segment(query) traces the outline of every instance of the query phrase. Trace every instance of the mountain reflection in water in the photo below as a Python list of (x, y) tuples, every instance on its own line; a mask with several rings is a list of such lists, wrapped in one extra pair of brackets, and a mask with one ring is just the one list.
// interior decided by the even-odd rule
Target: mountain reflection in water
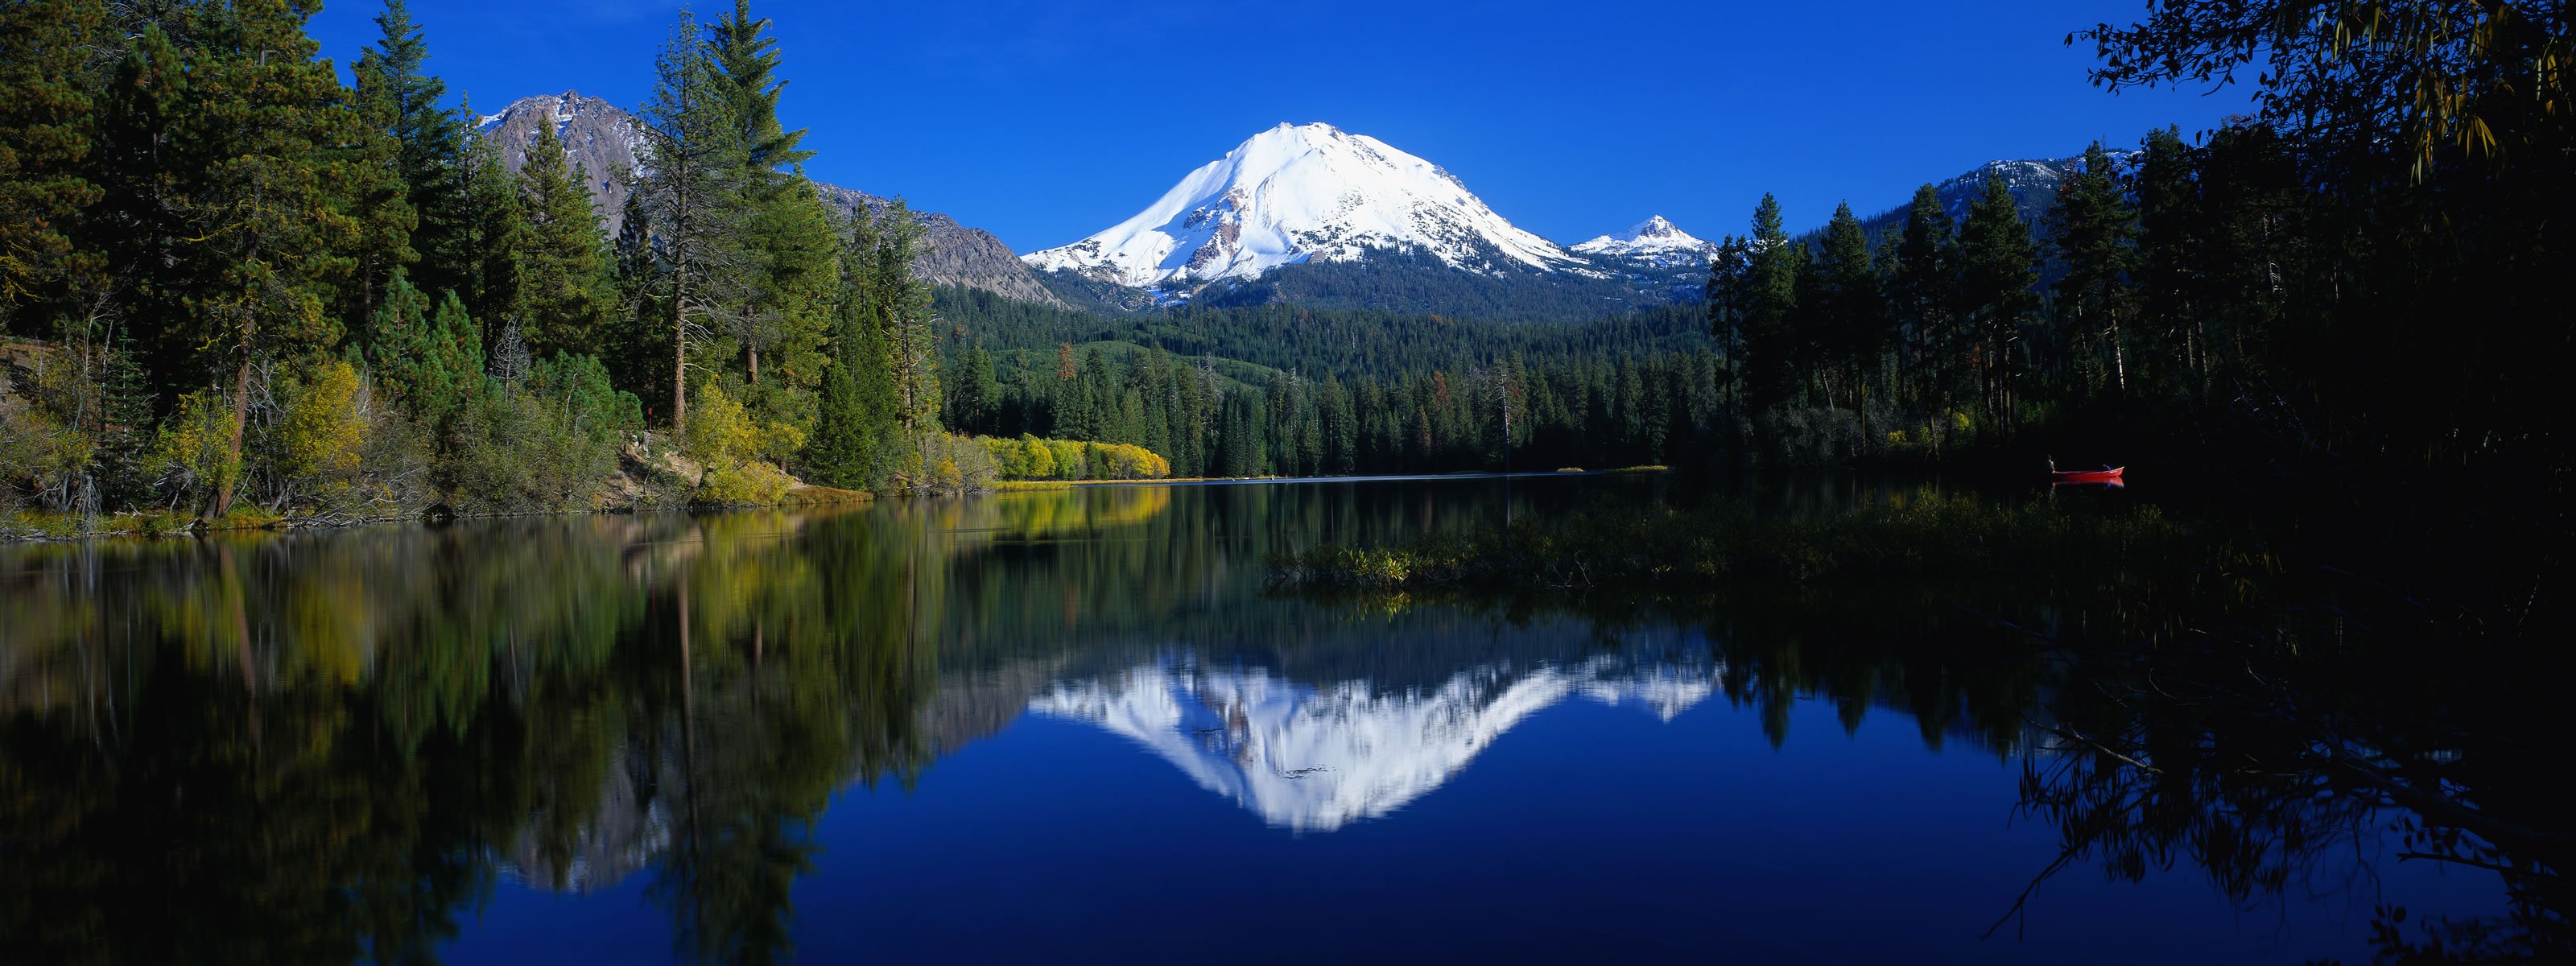
[(1133, 740), (1181, 769), (1199, 784), (1262, 816), (1269, 824), (1304, 831), (1330, 831), (1352, 821), (1383, 816), (1438, 787), (1527, 716), (1576, 695), (1610, 704), (1634, 703), (1667, 720), (1715, 692), (1716, 667), (1703, 660), (1698, 666), (1634, 666), (1608, 654), (1562, 666), (1465, 668), (1433, 688), (1387, 692), (1362, 679), (1306, 685), (1272, 676), (1265, 668), (1206, 670), (1186, 654), (1091, 680), (1061, 681), (1029, 705), (1038, 713), (1086, 721)]
[[(2132, 699), (2141, 665), (2033, 647), (2026, 629), (2153, 637), (2180, 623), (2168, 592), (2104, 574), (1988, 598), (1954, 584), (1751, 590), (1701, 601), (1315, 599), (1265, 592), (1261, 556), (1275, 550), (1458, 529), (1590, 502), (1659, 499), (1659, 482), (1590, 479), (1359, 484), (1086, 490), (888, 504), (851, 511), (569, 518), (0, 550), (0, 961), (27, 962), (562, 961), (643, 956), (734, 962), (781, 958), (1190, 960), (1227, 936), (1338, 922), (1337, 956), (1700, 960), (1733, 949), (1776, 960), (2250, 961), (2420, 952), (2429, 919), (2456, 941), (2548, 950), (2563, 916), (2552, 859), (2565, 831), (2492, 794), (2464, 817), (2418, 793), (2401, 721), (2340, 720), (2375, 784), (2303, 765), (2297, 731)], [(1076, 937), (1151, 930), (1174, 937), (1167, 952), (1097, 948)], [(1195, 887), (1208, 855), (1244, 871), (1220, 891)], [(2282, 771), (2255, 774), (2219, 753), (2252, 746)], [(1856, 902), (1878, 909), (1879, 930), (1839, 930)], [(2485, 868), (2394, 861), (2401, 850), (2483, 862)], [(1587, 925), (1644, 909), (1666, 912), (1608, 933)], [(2100, 935), (2144, 929), (2166, 939), (2105, 946)]]

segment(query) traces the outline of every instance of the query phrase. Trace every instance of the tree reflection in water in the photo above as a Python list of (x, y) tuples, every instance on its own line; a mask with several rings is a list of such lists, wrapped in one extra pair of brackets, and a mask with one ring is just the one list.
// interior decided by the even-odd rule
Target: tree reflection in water
[[(839, 789), (914, 782), (940, 755), (1006, 724), (1044, 694), (1071, 694), (1169, 659), (1174, 641), (1287, 681), (1427, 694), (1476, 669), (1583, 669), (1616, 654), (1622, 682), (1678, 673), (1754, 710), (1776, 744), (1798, 700), (1830, 700), (1849, 729), (1875, 709), (1909, 714), (1931, 747), (1961, 743), (2021, 761), (2024, 810), (2060, 830), (2061, 869), (2092, 862), (2125, 879), (2192, 865), (2228, 898), (2247, 903), (2350, 868), (2355, 837), (2397, 825), (2409, 854), (2495, 871), (2511, 887), (2511, 907), (2494, 920), (2424, 924), (2381, 910), (2381, 948), (2389, 961), (2473, 961), (2566, 954), (2565, 823), (2541, 785), (2565, 763), (2530, 698), (2542, 684), (2438, 636), (2439, 621), (2395, 621), (2353, 595), (2316, 594), (2261, 557), (2009, 581), (1945, 579), (1905, 586), (1746, 588), (1703, 600), (1264, 597), (1256, 562), (1278, 546), (1473, 525), (1479, 514), (1427, 496), (1365, 497), (1346, 487), (1182, 491), (1148, 487), (898, 503), (846, 512), (582, 518), (0, 550), (0, 940), (16, 962), (432, 960), (504, 880), (581, 893), (638, 881), (672, 923), (679, 958), (737, 963), (784, 958), (795, 923), (790, 889), (816, 865), (815, 823)], [(1660, 656), (1631, 642), (1679, 624), (1710, 653)], [(2430, 672), (2425, 653), (2458, 658)]]

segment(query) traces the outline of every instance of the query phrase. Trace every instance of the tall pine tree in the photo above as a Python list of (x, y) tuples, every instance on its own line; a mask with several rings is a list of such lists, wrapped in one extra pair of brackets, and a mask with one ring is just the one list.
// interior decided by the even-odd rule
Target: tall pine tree
[(666, 330), (670, 335), (671, 425), (675, 437), (685, 433), (691, 352), (705, 333), (728, 330), (745, 300), (751, 260), (743, 247), (744, 183), (750, 171), (731, 87), (712, 57), (698, 22), (685, 10), (656, 61), (656, 90), (642, 117), (647, 144), (647, 162), (640, 188), (661, 256)]
[(1900, 367), (1908, 370), (1928, 356), (1933, 370), (1929, 378), (1933, 393), (1941, 390), (1955, 330), (1958, 293), (1956, 227), (1933, 184), (1924, 184), (1917, 189), (1907, 209), (1890, 274), (1889, 295), (1903, 334), (1899, 355)]
[(2015, 362), (2022, 347), (2022, 326), (2037, 306), (2038, 257), (2028, 223), (2022, 218), (2007, 185), (1999, 174), (1988, 172), (1980, 195), (1971, 205), (1960, 234), (1961, 306), (1977, 326), (1977, 351), (1984, 386), (1985, 406), (1995, 424), (2009, 432), (2013, 424), (2017, 394)]
[(543, 125), (520, 170), (521, 202), (529, 225), (521, 271), (528, 312), (522, 326), (533, 350), (541, 356), (559, 352), (594, 354), (617, 306), (607, 244), (601, 236), (596, 206), (551, 125)]
[(2129, 200), (2128, 186), (2100, 141), (2090, 144), (2078, 169), (2060, 181), (2050, 212), (2053, 243), (2065, 271), (2056, 284), (2058, 315), (2079, 334), (2099, 335), (2111, 358), (2114, 389), (2126, 395), (2128, 378), (2125, 320), (2134, 310), (2134, 275), (2138, 267), (2138, 215)]
[(104, 29), (103, 6), (91, 0), (15, 0), (0, 9), (0, 332), (8, 331), (14, 307), (50, 293), (68, 271), (95, 268), (98, 260), (80, 255), (71, 222), (101, 195), (98, 187), (81, 174), (91, 155), (92, 99), (84, 84), (83, 57)]
[(465, 291), (477, 265), (476, 234), (469, 195), (470, 168), (464, 118), (442, 103), (447, 91), (442, 80), (424, 71), (429, 56), (422, 29), (412, 20), (404, 0), (386, 0), (385, 9), (374, 19), (381, 35), (375, 47), (362, 51), (352, 71), (358, 103), (367, 123), (395, 141), (392, 163), (412, 222), (401, 250), (386, 246), (383, 251), (407, 256), (414, 283), (429, 292)]

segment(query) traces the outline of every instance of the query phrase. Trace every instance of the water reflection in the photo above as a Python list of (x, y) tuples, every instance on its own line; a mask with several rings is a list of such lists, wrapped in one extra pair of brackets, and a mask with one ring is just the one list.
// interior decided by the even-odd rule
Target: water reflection
[(1134, 741), (1181, 769), (1202, 787), (1229, 798), (1275, 826), (1304, 831), (1330, 831), (1357, 820), (1381, 817), (1436, 789), (1526, 717), (1572, 697), (1640, 706), (1666, 721), (1714, 693), (1722, 668), (1704, 659), (1695, 662), (1645, 665), (1610, 654), (1566, 665), (1515, 666), (1502, 662), (1463, 669), (1434, 686), (1390, 691), (1364, 678), (1306, 684), (1273, 675), (1267, 668), (1208, 668), (1188, 652), (1093, 679), (1060, 681), (1028, 705), (1037, 713), (1082, 720)]
[[(1272, 548), (1460, 527), (1501, 515), (1488, 493), (1430, 482), (1386, 486), (1119, 488), (907, 503), (836, 512), (579, 518), (0, 550), (0, 950), (19, 963), (432, 961), (509, 889), (642, 893), (686, 960), (779, 959), (797, 945), (797, 886), (834, 862), (816, 833), (836, 795), (912, 789), (945, 757), (1000, 734), (1030, 713), (1113, 733), (1274, 827), (1317, 833), (1406, 819), (1478, 760), (1555, 709), (1608, 703), (1661, 723), (1713, 704), (1743, 710), (1779, 748), (1801, 704), (1829, 702), (1846, 734), (1876, 713), (1911, 720), (1925, 749), (1964, 748), (2026, 766), (2018, 799), (2064, 836), (2059, 868), (2095, 863), (2130, 879), (2194, 867), (2235, 902), (2290, 892), (2358, 836), (2404, 821), (2408, 851), (2501, 867), (2517, 904), (2491, 924), (2521, 949), (2563, 949), (2565, 821), (2531, 810), (2538, 798), (2474, 736), (2422, 737), (2418, 715), (2341, 707), (2331, 746), (2274, 712), (2315, 692), (2250, 698), (2234, 669), (2032, 646), (2031, 632), (2069, 640), (2170, 641), (2187, 637), (2193, 594), (2259, 605), (2266, 595), (2153, 585), (2110, 571), (1979, 598), (1958, 585), (1755, 591), (1702, 601), (1315, 600), (1264, 594), (1258, 560)], [(1521, 514), (1595, 498), (1602, 491), (1520, 484)], [(2302, 667), (2244, 667), (2275, 688), (2316, 679)], [(2415, 924), (2391, 925), (2390, 950), (2424, 942)], [(1692, 804), (1677, 800), (1650, 814), (1678, 827)], [(1984, 900), (1998, 914), (2014, 908), (2005, 888)]]

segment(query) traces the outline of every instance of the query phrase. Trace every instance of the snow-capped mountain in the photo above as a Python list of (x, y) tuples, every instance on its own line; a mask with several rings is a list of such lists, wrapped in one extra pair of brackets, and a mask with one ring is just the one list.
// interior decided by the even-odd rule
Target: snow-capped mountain
[(1260, 669), (1209, 669), (1183, 656), (1152, 662), (1098, 679), (1060, 682), (1029, 702), (1031, 712), (1088, 722), (1129, 739), (1174, 764), (1200, 785), (1262, 816), (1271, 825), (1305, 831), (1331, 831), (1351, 822), (1386, 815), (1438, 787), (1525, 717), (1572, 697), (1638, 707), (1666, 721), (1717, 692), (1722, 666), (1643, 664), (1607, 655), (1574, 664), (1488, 665), (1459, 672), (1433, 687), (1389, 691), (1362, 680), (1303, 685)]
[(1573, 246), (1571, 250), (1579, 254), (1599, 258), (1614, 258), (1645, 262), (1661, 267), (1686, 264), (1703, 267), (1717, 248), (1717, 244), (1689, 235), (1659, 214), (1622, 232), (1600, 236)]
[(1452, 268), (1488, 275), (1516, 272), (1591, 271), (1584, 261), (1547, 240), (1513, 226), (1440, 167), (1371, 137), (1344, 132), (1328, 124), (1281, 125), (1252, 137), (1219, 159), (1195, 170), (1137, 216), (1075, 243), (1022, 256), (1035, 269), (1069, 271), (1091, 279), (1142, 288), (1229, 279), (1252, 279), (1282, 265), (1355, 261), (1379, 250), (1429, 256)]

